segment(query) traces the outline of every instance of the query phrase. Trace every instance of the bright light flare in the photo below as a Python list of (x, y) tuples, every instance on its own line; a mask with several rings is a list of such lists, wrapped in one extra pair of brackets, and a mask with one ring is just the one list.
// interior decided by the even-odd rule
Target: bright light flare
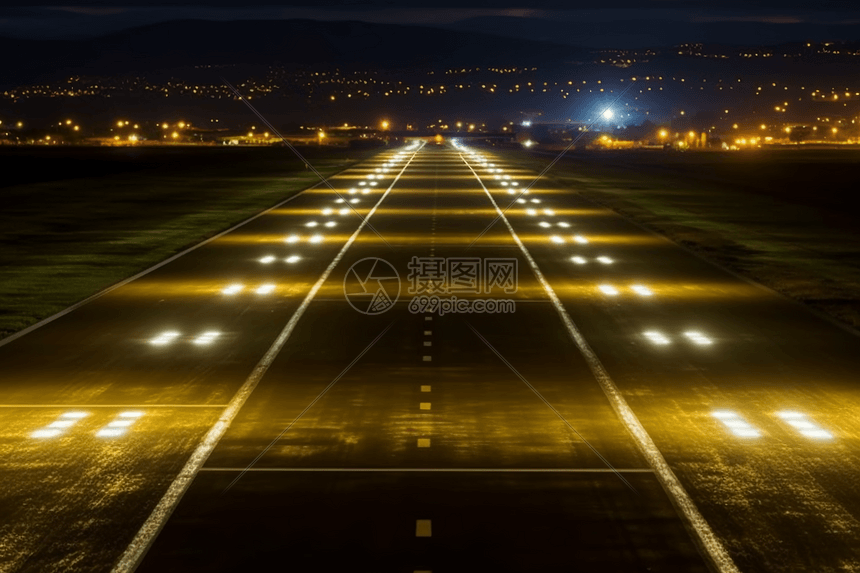
[(150, 341), (151, 344), (156, 345), (164, 345), (168, 344), (174, 340), (178, 337), (180, 333), (175, 331), (168, 331), (162, 333), (158, 336)]
[(216, 338), (220, 336), (220, 333), (216, 331), (206, 331), (194, 340), (194, 344), (201, 345), (207, 345), (213, 342)]
[(605, 284), (598, 287), (600, 291), (607, 295), (612, 296), (618, 295), (619, 291), (611, 285)]
[(782, 411), (777, 413), (777, 416), (797, 430), (802, 435), (809, 438), (818, 439), (832, 439), (833, 435), (808, 419), (804, 413), (793, 411)]
[(670, 339), (665, 336), (661, 333), (657, 331), (647, 331), (642, 334), (652, 343), (658, 345), (667, 345), (671, 343)]
[(758, 430), (748, 423), (736, 413), (732, 411), (722, 410), (712, 412), (712, 416), (718, 419), (735, 435), (739, 437), (752, 438), (756, 438), (762, 436)]
[(606, 109), (602, 114), (602, 118), (609, 120), (613, 118), (614, 116), (614, 112), (610, 109)]
[(684, 333), (684, 335), (696, 344), (701, 345), (708, 345), (712, 344), (712, 340), (700, 333), (696, 331), (689, 331)]
[(652, 296), (653, 292), (645, 286), (641, 285), (631, 285), (631, 290), (642, 296)]
[(83, 418), (89, 415), (87, 412), (74, 411), (61, 414), (58, 419), (53, 422), (46, 427), (38, 429), (31, 433), (31, 438), (52, 438), (61, 435), (66, 430), (74, 425)]

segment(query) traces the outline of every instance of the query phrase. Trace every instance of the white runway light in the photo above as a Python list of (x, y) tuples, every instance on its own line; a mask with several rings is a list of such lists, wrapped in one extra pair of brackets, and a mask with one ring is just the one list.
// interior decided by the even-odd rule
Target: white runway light
[(267, 255), (259, 259), (259, 262), (263, 264), (268, 264), (272, 263), (275, 259), (275, 257), (271, 255)]
[(297, 255), (288, 256), (285, 260), (286, 263), (290, 263), (290, 264), (298, 262), (301, 258)]
[(350, 213), (350, 209), (346, 208), (345, 208), (338, 210), (338, 214), (342, 216), (346, 215)]
[(611, 264), (615, 261), (609, 257), (605, 256), (604, 256), (597, 257), (597, 261), (603, 264)]
[(79, 421), (89, 415), (87, 412), (75, 411), (62, 413), (56, 420), (44, 428), (41, 428), (31, 433), (31, 438), (52, 438), (60, 435), (73, 426)]
[(135, 411), (128, 411), (121, 413), (112, 421), (106, 426), (97, 432), (97, 437), (117, 437), (126, 433), (127, 429), (135, 423), (139, 418), (143, 416), (143, 412)]
[(150, 341), (151, 344), (156, 345), (164, 345), (168, 344), (174, 340), (178, 337), (180, 333), (175, 331), (168, 331), (162, 333), (158, 336)]
[(577, 264), (586, 264), (587, 260), (584, 258), (580, 256), (573, 256), (572, 258), (571, 256), (571, 261)]
[(221, 334), (216, 331), (206, 331), (195, 339), (193, 340), (194, 344), (201, 345), (207, 345), (213, 342)]
[(350, 188), (348, 191), (348, 194), (354, 194), (358, 191), (354, 188)]
[(533, 203), (537, 204), (541, 203), (541, 200), (536, 198), (533, 198), (530, 200), (532, 204)]
[(544, 214), (550, 216), (554, 216), (555, 214), (555, 212), (551, 209), (544, 209)]
[(327, 208), (322, 210), (322, 214), (325, 215), (330, 215), (333, 211), (333, 209), (329, 208)]
[(604, 284), (599, 286), (599, 290), (605, 294), (610, 296), (614, 296), (619, 294), (619, 292), (616, 288), (611, 285)]
[(269, 294), (275, 290), (275, 284), (267, 283), (257, 288), (255, 292), (258, 294)]
[[(538, 214), (536, 210), (534, 209), (526, 209), (526, 214), (531, 216), (535, 216)], [(522, 201), (521, 199), (520, 201)]]
[(808, 419), (806, 415), (800, 412), (794, 411), (782, 411), (777, 413), (777, 416), (790, 425), (802, 435), (809, 438), (818, 439), (832, 439), (833, 435), (820, 427), (816, 424)]
[(317, 226), (318, 224), (318, 222), (314, 221), (310, 221), (306, 223), (305, 226), (308, 227), (312, 228)]
[(684, 333), (686, 337), (696, 344), (701, 345), (708, 345), (712, 344), (711, 339), (696, 331), (688, 331)]
[(718, 419), (735, 435), (739, 437), (752, 438), (756, 438), (762, 436), (758, 430), (748, 423), (735, 412), (724, 410), (712, 412), (712, 416)]
[(317, 234), (310, 237), (309, 242), (312, 243), (316, 244), (322, 242), (324, 238), (322, 235)]
[(540, 221), (542, 222), (539, 222), (539, 226), (544, 227), (542, 228), (547, 228), (551, 226), (551, 224), (547, 222), (544, 221)]
[(233, 295), (241, 292), (244, 288), (242, 284), (233, 284), (221, 290), (224, 295)]
[(297, 235), (289, 235), (285, 240), (286, 243), (290, 244), (297, 243), (300, 239), (301, 238)]
[(657, 331), (647, 331), (642, 334), (651, 342), (658, 345), (667, 345), (671, 343), (670, 339), (665, 336), (661, 333)]
[(631, 285), (631, 290), (642, 296), (652, 296), (653, 292), (645, 286), (641, 285)]
[(325, 227), (329, 227), (330, 228), (336, 226), (337, 223), (334, 221), (330, 221), (325, 223)]
[(554, 235), (550, 237), (551, 241), (557, 244), (564, 244), (565, 242), (563, 238), (557, 235)]
[(580, 235), (575, 235), (573, 238), (574, 241), (579, 244), (587, 244), (588, 240), (584, 237)]
[(564, 228), (569, 228), (570, 226), (570, 224), (566, 222), (559, 222), (558, 221), (557, 226)]

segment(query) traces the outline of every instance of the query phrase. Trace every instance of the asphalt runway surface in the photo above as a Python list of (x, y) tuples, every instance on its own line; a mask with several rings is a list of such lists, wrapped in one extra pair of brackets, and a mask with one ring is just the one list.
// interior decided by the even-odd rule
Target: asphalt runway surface
[(0, 571), (665, 571), (860, 571), (860, 482), (858, 476), (858, 337), (790, 301), (711, 265), (682, 248), (543, 180), (480, 149), (419, 144), (382, 153), (310, 190), (119, 288), (1, 346), (0, 423)]

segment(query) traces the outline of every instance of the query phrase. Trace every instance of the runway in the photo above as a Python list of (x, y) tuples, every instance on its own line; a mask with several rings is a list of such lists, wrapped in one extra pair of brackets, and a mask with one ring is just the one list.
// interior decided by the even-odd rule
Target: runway
[(860, 364), (860, 340), (794, 302), (739, 278), (575, 195), (477, 148), (416, 144), (384, 152), (176, 259), (0, 347), (0, 435), (2, 439), (0, 571), (248, 571), (296, 568), (309, 571), (833, 571), (860, 568), (860, 504), (856, 373)]

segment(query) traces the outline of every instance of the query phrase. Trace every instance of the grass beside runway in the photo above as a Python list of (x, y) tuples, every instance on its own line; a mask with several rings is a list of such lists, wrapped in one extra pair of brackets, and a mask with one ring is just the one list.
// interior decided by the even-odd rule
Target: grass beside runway
[[(236, 148), (68, 148), (62, 149), (16, 148), (0, 150), (4, 170), (0, 185), (0, 269), (0, 338), (8, 336), (235, 224), (319, 181), (287, 148)], [(328, 176), (378, 152), (378, 150), (302, 149), (303, 153), (321, 174)]]
[[(858, 329), (860, 325), (860, 237), (856, 232), (860, 209), (853, 199), (860, 185), (860, 152), (849, 150), (798, 150), (792, 149), (729, 153), (677, 153), (645, 150), (622, 152), (572, 152), (550, 170), (549, 179), (654, 230), (724, 266), (827, 313)], [(511, 161), (539, 172), (552, 160), (551, 156), (488, 148)]]

